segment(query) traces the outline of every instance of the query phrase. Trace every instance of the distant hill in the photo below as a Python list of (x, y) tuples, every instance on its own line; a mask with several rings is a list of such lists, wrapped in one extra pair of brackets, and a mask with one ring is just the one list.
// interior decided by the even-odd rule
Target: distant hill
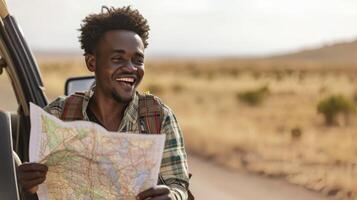
[[(320, 47), (301, 50), (296, 52), (264, 57), (249, 57), (251, 58), (238, 57), (219, 58), (213, 57), (192, 58), (178, 57), (158, 58), (149, 56), (149, 60), (159, 61), (163, 62), (167, 61), (184, 62), (206, 62), (205, 65), (211, 64), (215, 66), (218, 65), (222, 67), (224, 66), (236, 68), (236, 67), (249, 68), (289, 68), (300, 69), (304, 68), (308, 69), (326, 67), (339, 69), (344, 68), (349, 68), (357, 71), (357, 40), (347, 42), (342, 42), (326, 45)], [(34, 53), (37, 59), (44, 61), (45, 60), (70, 60), (77, 59), (84, 60), (81, 51), (64, 51), (35, 51)], [(222, 58), (224, 62), (223, 65)]]
[(80, 51), (66, 50), (50, 50), (48, 51), (34, 50), (33, 53), (36, 59), (42, 61), (47, 61), (66, 60), (75, 60), (82, 59), (82, 54)]
[(313, 62), (331, 64), (357, 64), (357, 40), (349, 42), (337, 43), (330, 45), (326, 45), (319, 48), (302, 50), (295, 53), (288, 54), (269, 57), (268, 60), (280, 61), (309, 62)]

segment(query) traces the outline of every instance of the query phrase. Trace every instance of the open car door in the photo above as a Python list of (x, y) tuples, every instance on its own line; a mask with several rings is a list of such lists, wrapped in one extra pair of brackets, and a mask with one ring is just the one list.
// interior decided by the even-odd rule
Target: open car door
[[(15, 174), (12, 152), (12, 144), (14, 149), (22, 161), (28, 161), (28, 151), (30, 131), (29, 102), (33, 102), (41, 107), (47, 106), (47, 100), (44, 91), (43, 85), (37, 64), (24, 38), (20, 28), (16, 22), (13, 16), (11, 16), (7, 8), (5, 0), (0, 0), (0, 53), (1, 57), (0, 64), (0, 73), (4, 68), (9, 77), (17, 100), (18, 106), (17, 112), (10, 117), (9, 113), (0, 111), (0, 134), (2, 134), (0, 140), (0, 148), (1, 152), (0, 163), (1, 176), (0, 183), (1, 190), (0, 199), (18, 199)], [(11, 142), (11, 137), (14, 140)]]
[(47, 102), (42, 81), (37, 64), (21, 32), (19, 27), (16, 22), (14, 17), (9, 14), (5, 1), (1, 0), (0, 3), (0, 14), (1, 18), (0, 33), (0, 53), (3, 61), (3, 66), (11, 79), (13, 88), (15, 92), (19, 107), (17, 113), (20, 127), (16, 134), (16, 143), (14, 147), (22, 161), (28, 161), (28, 146), (30, 130), (29, 107), (29, 101), (42, 107), (46, 106)]

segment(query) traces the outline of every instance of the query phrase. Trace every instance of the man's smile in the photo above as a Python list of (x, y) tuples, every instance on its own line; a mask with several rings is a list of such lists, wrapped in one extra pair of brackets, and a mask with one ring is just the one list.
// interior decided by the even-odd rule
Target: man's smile
[(135, 79), (133, 78), (118, 78), (115, 80), (119, 82), (123, 82), (130, 83), (131, 84), (135, 82)]
[(122, 76), (115, 78), (115, 82), (116, 81), (123, 87), (128, 89), (132, 89), (133, 85), (134, 86), (137, 79), (136, 76), (132, 75), (125, 75), (127, 76)]

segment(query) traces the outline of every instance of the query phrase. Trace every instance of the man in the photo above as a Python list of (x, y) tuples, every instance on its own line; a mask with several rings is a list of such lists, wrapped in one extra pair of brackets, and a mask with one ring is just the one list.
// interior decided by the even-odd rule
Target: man
[[(80, 29), (81, 34), (79, 38), (84, 53), (86, 65), (89, 71), (94, 72), (96, 80), (96, 87), (82, 95), (80, 104), (82, 119), (93, 121), (105, 127), (108, 131), (127, 132), (141, 132), (138, 118), (139, 94), (136, 90), (144, 75), (144, 51), (147, 45), (149, 27), (146, 20), (138, 11), (129, 7), (121, 8), (107, 8), (99, 14), (91, 14), (84, 19)], [(181, 131), (173, 113), (166, 105), (160, 104), (163, 114), (160, 133), (166, 135), (166, 141), (160, 171), (159, 185), (137, 194), (137, 199), (150, 199), (154, 200), (173, 199), (188, 199), (187, 189), (189, 179), (187, 165), (187, 158), (184, 147)], [(29, 193), (36, 193), (36, 186), (45, 181), (47, 166), (36, 163), (26, 163), (18, 167), (18, 178), (22, 189)], [(63, 111), (72, 106), (68, 98), (60, 97), (46, 107), (45, 110), (54, 115), (65, 120), (71, 118), (63, 117), (68, 111)]]

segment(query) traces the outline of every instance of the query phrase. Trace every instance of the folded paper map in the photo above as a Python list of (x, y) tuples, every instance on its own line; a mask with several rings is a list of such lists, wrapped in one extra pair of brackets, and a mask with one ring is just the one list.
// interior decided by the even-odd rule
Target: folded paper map
[(113, 199), (126, 200), (135, 199), (135, 196), (140, 192), (156, 185), (164, 146), (165, 139), (165, 135), (137, 134), (131, 133), (109, 132), (99, 125), (91, 122), (85, 121), (64, 122), (49, 114), (39, 107), (31, 103), (31, 125), (30, 148), (30, 161), (46, 164), (49, 168), (45, 182), (39, 186), (38, 195), (40, 200), (47, 199)]

